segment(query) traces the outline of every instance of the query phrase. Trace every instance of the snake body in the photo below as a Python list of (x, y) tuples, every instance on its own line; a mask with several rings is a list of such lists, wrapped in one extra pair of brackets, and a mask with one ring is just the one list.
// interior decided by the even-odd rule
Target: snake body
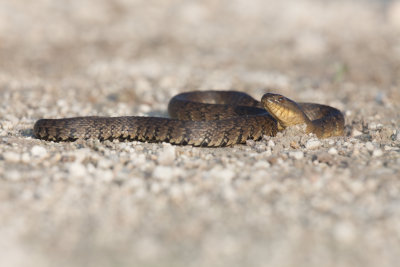
[(79, 117), (55, 119), (39, 119), (34, 126), (34, 136), (40, 139), (55, 141), (73, 141), (79, 139), (97, 139), (102, 140), (111, 139), (134, 140), (153, 142), (168, 142), (172, 144), (200, 146), (215, 147), (228, 146), (234, 144), (245, 143), (248, 139), (260, 140), (263, 135), (275, 136), (278, 131), (286, 127), (297, 124), (305, 124), (307, 133), (313, 132), (320, 138), (343, 135), (344, 129), (344, 117), (338, 109), (324, 105), (309, 103), (297, 103), (281, 95), (268, 93), (263, 96), (261, 102), (242, 92), (232, 91), (194, 91), (176, 95), (170, 101), (168, 107), (170, 118), (129, 116), (119, 117)]

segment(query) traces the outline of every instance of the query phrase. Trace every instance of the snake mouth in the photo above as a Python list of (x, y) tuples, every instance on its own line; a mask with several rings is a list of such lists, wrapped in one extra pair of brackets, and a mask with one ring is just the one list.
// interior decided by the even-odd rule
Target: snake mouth
[(271, 107), (280, 108), (284, 108), (289, 105), (290, 101), (291, 103), (292, 101), (285, 97), (279, 94), (269, 93), (267, 93), (263, 95), (262, 100), (263, 103), (266, 108), (273, 108)]
[(274, 112), (278, 110), (285, 109), (288, 104), (289, 101), (290, 103), (290, 100), (283, 96), (278, 94), (268, 93), (266, 93), (262, 98), (262, 102), (267, 110), (271, 112)]

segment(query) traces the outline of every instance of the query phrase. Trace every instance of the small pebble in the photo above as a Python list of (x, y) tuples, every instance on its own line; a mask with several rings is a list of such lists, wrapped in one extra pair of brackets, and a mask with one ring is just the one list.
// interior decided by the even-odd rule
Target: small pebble
[(97, 167), (104, 170), (109, 169), (113, 166), (113, 162), (110, 160), (106, 158), (102, 158), (98, 160)]
[(14, 152), (10, 151), (6, 152), (4, 152), (3, 155), (4, 160), (8, 162), (16, 162), (20, 161), (21, 158), (19, 153)]
[(312, 149), (310, 150), (316, 149), (320, 147), (321, 143), (318, 139), (311, 139), (307, 141), (305, 145), (305, 147), (308, 149)]
[(255, 141), (250, 139), (251, 140), (246, 140), (246, 145), (252, 147), (255, 145)]
[(112, 171), (110, 170), (102, 170), (101, 173), (100, 178), (101, 176), (101, 180), (105, 182), (109, 182), (113, 180), (114, 176)]
[(82, 178), (83, 177), (87, 174), (87, 171), (84, 165), (78, 162), (74, 162), (69, 165), (69, 173), (73, 176)]
[(173, 170), (171, 167), (165, 166), (156, 166), (153, 171), (153, 177), (160, 180), (171, 180), (173, 177)]
[(352, 146), (351, 143), (348, 142), (344, 142), (343, 145), (345, 147), (351, 147)]
[(322, 163), (331, 164), (333, 163), (333, 159), (332, 155), (326, 152), (324, 152), (322, 153), (318, 155), (317, 154), (317, 158), (318, 162)]
[(374, 145), (370, 142), (366, 142), (365, 147), (366, 147), (368, 151), (373, 151), (375, 149)]
[(23, 153), (21, 157), (21, 161), (25, 163), (29, 163), (30, 161), (30, 157), (29, 153), (25, 152), (26, 153)]
[(269, 148), (270, 147), (274, 147), (275, 145), (274, 141), (273, 140), (269, 140), (268, 143)]
[(8, 131), (13, 127), (13, 123), (10, 121), (4, 120), (0, 123), (0, 127), (4, 130)]
[(257, 161), (253, 166), (254, 169), (266, 169), (270, 167), (270, 165), (268, 161)]
[(375, 157), (378, 157), (383, 155), (383, 151), (380, 149), (376, 149), (374, 150), (372, 155)]
[(331, 147), (328, 151), (329, 154), (333, 155), (337, 155), (338, 153), (337, 149), (333, 147)]
[(373, 122), (369, 124), (368, 127), (369, 130), (376, 130), (377, 128), (377, 124)]
[(353, 129), (352, 134), (353, 137), (359, 136), (363, 134), (362, 132), (357, 130), (358, 129)]
[(34, 146), (33, 146), (31, 150), (31, 154), (36, 157), (41, 158), (45, 157), (47, 155), (47, 151), (44, 147), (36, 145)]
[(157, 162), (162, 165), (170, 165), (175, 161), (176, 157), (176, 151), (175, 146), (174, 146), (170, 144), (164, 144), (164, 146), (163, 150), (159, 152)]
[[(266, 150), (266, 147), (264, 143), (257, 143), (255, 146), (256, 151), (258, 152), (262, 152)], [(270, 149), (269, 147), (268, 149)]]
[(291, 151), (290, 153), (289, 151), (289, 155), (292, 159), (293, 158), (297, 160), (303, 159), (304, 157), (304, 153), (301, 151)]
[(267, 148), (267, 150), (263, 152), (263, 156), (268, 157), (272, 155), (272, 152), (270, 147), (268, 150)]
[(209, 177), (207, 178), (216, 179), (220, 179), (226, 182), (230, 182), (235, 175), (235, 173), (231, 170), (227, 168), (224, 168), (217, 166), (215, 167), (209, 171), (208, 175)]

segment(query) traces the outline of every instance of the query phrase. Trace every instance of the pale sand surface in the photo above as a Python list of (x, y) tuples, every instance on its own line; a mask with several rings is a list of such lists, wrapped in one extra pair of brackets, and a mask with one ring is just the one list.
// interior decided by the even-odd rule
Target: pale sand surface
[[(325, 266), (399, 266), (400, 240), (400, 1), (335, 1), (209, 0), (205, 1), (93, 0), (49, 1), (0, 0), (0, 266)], [(167, 100), (179, 91), (231, 88), (244, 91), (259, 99), (267, 91), (278, 92), (296, 100), (329, 104), (342, 110), (346, 117), (346, 137), (320, 140), (291, 129), (275, 137), (227, 148), (197, 148), (135, 142), (81, 141), (70, 143), (53, 143), (32, 138), (32, 127), (36, 119), (83, 115), (119, 116), (124, 115), (166, 116)]]

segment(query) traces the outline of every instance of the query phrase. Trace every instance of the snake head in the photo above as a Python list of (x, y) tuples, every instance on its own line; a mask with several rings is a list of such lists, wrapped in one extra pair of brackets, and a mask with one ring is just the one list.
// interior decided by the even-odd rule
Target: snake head
[(284, 128), (290, 126), (300, 124), (305, 124), (309, 125), (310, 121), (296, 102), (290, 99), (279, 94), (267, 93), (263, 96), (261, 101), (265, 108), (278, 122), (280, 126)]

